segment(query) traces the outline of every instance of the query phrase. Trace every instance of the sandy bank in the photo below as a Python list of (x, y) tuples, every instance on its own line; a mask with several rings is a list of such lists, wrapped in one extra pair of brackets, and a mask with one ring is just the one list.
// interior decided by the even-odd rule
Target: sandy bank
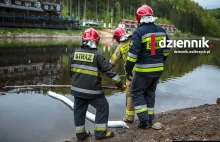
[[(158, 122), (163, 123), (163, 128), (159, 130), (152, 129), (146, 130), (137, 129), (138, 122), (134, 122), (134, 123), (130, 125), (130, 129), (116, 128), (118, 129), (108, 129), (115, 132), (115, 137), (113, 138), (100, 141), (98, 142), (156, 142), (170, 142), (175, 140), (177, 141), (194, 140), (198, 140), (202, 141), (207, 140), (220, 140), (220, 105), (210, 105), (206, 104), (198, 107), (174, 110), (165, 112), (166, 113), (157, 114), (156, 118), (153, 123)], [(97, 142), (94, 138), (94, 134), (83, 142)], [(74, 137), (69, 142), (73, 142), (77, 141)], [(63, 141), (65, 140), (60, 140)]]

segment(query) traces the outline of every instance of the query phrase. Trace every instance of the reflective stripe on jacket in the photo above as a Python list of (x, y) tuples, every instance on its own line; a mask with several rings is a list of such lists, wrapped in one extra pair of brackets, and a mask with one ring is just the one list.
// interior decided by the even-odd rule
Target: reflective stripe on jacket
[(115, 66), (119, 61), (122, 57), (123, 60), (125, 64), (126, 63), (128, 52), (130, 48), (130, 40), (126, 40), (128, 41), (122, 42), (120, 43), (114, 52), (110, 60), (111, 64)]
[[(159, 26), (158, 26), (153, 23), (148, 23), (150, 24), (143, 24), (135, 30), (132, 36), (131, 43), (131, 47), (128, 54), (126, 65), (126, 72), (131, 73), (133, 66), (136, 73), (144, 75), (149, 74), (155, 75), (156, 74), (161, 75), (163, 71), (164, 67), (163, 62), (164, 64), (165, 59), (168, 55), (170, 50), (168, 48), (164, 48), (160, 47), (159, 42), (165, 38), (165, 36), (168, 41), (170, 39), (167, 35), (165, 30)], [(155, 35), (155, 55), (151, 55), (151, 43), (152, 35)]]
[(121, 84), (121, 81), (118, 74), (113, 70), (113, 67), (106, 58), (95, 49), (93, 49), (86, 47), (82, 47), (77, 49), (76, 49), (74, 53), (70, 56), (70, 61), (69, 65), (70, 75), (72, 79), (72, 81), (71, 94), (77, 97), (91, 99), (103, 96), (104, 94), (101, 83), (101, 73), (104, 74), (110, 78), (114, 81), (116, 85)]

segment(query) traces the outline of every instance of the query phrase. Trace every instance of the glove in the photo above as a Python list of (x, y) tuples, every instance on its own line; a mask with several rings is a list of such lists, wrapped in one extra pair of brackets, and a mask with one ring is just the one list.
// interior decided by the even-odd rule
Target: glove
[(122, 85), (121, 87), (118, 87), (118, 90), (122, 92), (123, 91), (125, 91), (126, 87), (126, 85)]
[(128, 73), (127, 72), (126, 77), (129, 81), (132, 81), (131, 77), (133, 77), (132, 73)]

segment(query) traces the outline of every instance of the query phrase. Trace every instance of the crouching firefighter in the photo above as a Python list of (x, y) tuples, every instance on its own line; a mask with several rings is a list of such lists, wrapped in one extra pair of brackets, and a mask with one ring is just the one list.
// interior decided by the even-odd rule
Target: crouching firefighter
[[(117, 47), (112, 56), (110, 60), (110, 62), (114, 67), (120, 60), (121, 58), (126, 64), (127, 56), (128, 52), (130, 48), (130, 41), (131, 35), (128, 35), (124, 29), (120, 27), (119, 27), (117, 28), (116, 28), (113, 35), (113, 39), (117, 42), (119, 43), (118, 47)], [(124, 122), (131, 123), (134, 121), (135, 111), (134, 113), (134, 108), (131, 95), (130, 92), (131, 80), (126, 79), (126, 117), (122, 119)]]
[(89, 104), (95, 108), (96, 108), (96, 115), (94, 127), (95, 135), (95, 139), (103, 139), (113, 137), (115, 133), (107, 131), (107, 126), (109, 114), (109, 106), (104, 94), (101, 83), (101, 78), (100, 73), (104, 74), (113, 80), (120, 91), (124, 91), (126, 88), (126, 86), (122, 84), (118, 74), (113, 70), (113, 67), (106, 58), (97, 51), (97, 47), (100, 39), (98, 32), (95, 29), (91, 28), (85, 31), (82, 38), (82, 45), (80, 48), (76, 49), (74, 53), (70, 57), (70, 65), (69, 63), (70, 71), (70, 76), (72, 80), (71, 95), (75, 96), (74, 97), (74, 118), (76, 129), (76, 135), (78, 140), (83, 140), (87, 138), (90, 134), (90, 132), (85, 130), (85, 120), (87, 109)]
[(138, 28), (133, 32), (130, 45), (131, 45), (128, 56), (126, 64), (126, 68), (127, 78), (129, 79), (132, 74), (133, 66), (135, 72), (133, 78), (131, 86), (131, 94), (135, 110), (140, 122), (138, 127), (143, 129), (152, 127), (152, 121), (154, 117), (155, 93), (158, 81), (162, 74), (164, 69), (164, 63), (169, 53), (169, 48), (163, 48), (159, 46), (159, 42), (164, 39), (165, 36), (168, 41), (169, 39), (164, 29), (157, 25), (153, 23), (157, 18), (153, 16), (153, 11), (148, 5), (144, 5), (137, 9), (136, 18), (138, 22)]

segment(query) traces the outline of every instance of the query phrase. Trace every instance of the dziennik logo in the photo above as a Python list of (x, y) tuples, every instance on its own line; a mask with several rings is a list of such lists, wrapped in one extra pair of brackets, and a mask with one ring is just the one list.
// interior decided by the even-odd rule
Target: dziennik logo
[(200, 40), (166, 40), (166, 37), (164, 37), (164, 39), (159, 42), (159, 46), (162, 48), (212, 48), (213, 46), (211, 43), (210, 45), (208, 44), (209, 40), (206, 40), (205, 37), (201, 37), (203, 38)]
[(213, 45), (211, 44), (209, 44), (209, 40), (205, 40), (207, 39), (205, 37), (201, 37), (203, 38), (199, 40), (167, 40), (165, 36), (163, 39), (164, 40), (156, 41), (156, 37), (153, 33), (151, 36), (151, 55), (155, 55), (155, 48), (159, 46), (161, 48), (179, 48), (181, 49), (186, 48), (191, 50), (194, 49), (194, 51), (190, 51), (186, 50), (184, 52), (175, 50), (174, 53), (200, 53), (200, 54), (204, 53), (209, 54), (211, 50), (207, 51), (204, 49), (202, 52), (201, 49), (206, 48), (213, 48)]

